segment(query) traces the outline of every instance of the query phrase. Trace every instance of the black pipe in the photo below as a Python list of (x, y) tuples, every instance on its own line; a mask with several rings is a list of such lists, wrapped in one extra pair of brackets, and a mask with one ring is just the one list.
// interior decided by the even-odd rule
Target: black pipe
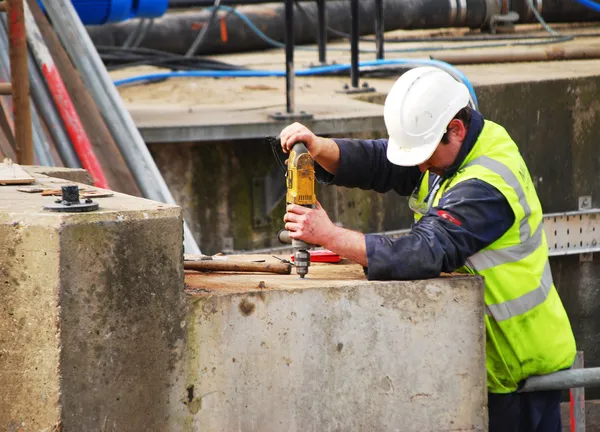
[(318, 18), (318, 37), (319, 59), (320, 64), (326, 64), (326, 55), (327, 33), (326, 26), (327, 28), (327, 20), (326, 7), (325, 0), (317, 0)]
[(379, 60), (384, 59), (384, 37), (383, 14), (383, 4), (382, 0), (375, 0), (375, 27), (376, 49), (376, 58)]
[[(488, 14), (487, 3), (492, 0), (438, 0), (382, 0), (384, 9), (383, 24), (387, 31), (402, 29), (423, 29), (456, 27), (483, 28)], [(140, 45), (144, 47), (183, 54), (188, 50), (197, 35), (197, 23), (206, 23), (210, 16), (208, 11), (189, 11), (185, 13), (170, 13), (154, 21), (154, 25)], [(211, 26), (202, 45), (198, 47), (197, 54), (228, 53), (263, 49), (272, 47), (250, 30), (238, 16), (230, 12), (225, 19), (228, 32), (228, 41), (221, 40), (219, 26)], [(248, 6), (243, 9), (244, 14), (259, 28), (270, 37), (283, 42), (285, 33), (283, 3), (263, 6)], [(600, 20), (600, 13), (590, 11), (573, 2), (563, 4), (562, 0), (543, 0), (542, 16), (549, 22), (582, 21)], [(95, 45), (122, 45), (130, 34), (137, 26), (137, 20), (133, 19), (126, 22), (88, 27), (88, 31)], [(301, 3), (307, 14), (295, 14), (295, 44), (316, 43), (317, 20), (310, 18), (318, 15), (316, 1)], [(326, 0), (328, 27), (338, 30), (347, 31), (347, 24), (351, 18), (347, 0)], [(372, 34), (376, 14), (374, 1), (365, 1), (360, 4), (361, 17), (359, 25), (361, 34)], [(464, 15), (451, 13), (454, 5), (467, 4)], [(513, 0), (516, 9), (525, 4), (525, 0)], [(225, 6), (232, 1), (222, 0)], [(535, 21), (533, 16), (528, 22)]]
[(354, 89), (358, 88), (359, 84), (359, 35), (360, 37), (359, 28), (359, 0), (351, 0), (351, 85)]
[[(213, 6), (214, 2), (213, 0), (169, 0), (168, 7), (170, 9), (185, 9), (197, 7), (208, 7)], [(250, 5), (257, 4), (276, 3), (281, 2), (282, 4), (284, 0), (223, 0), (221, 4), (230, 6), (239, 5)], [(296, 0), (299, 1), (314, 1), (312, 0)]]
[(286, 110), (288, 114), (293, 113), (295, 109), (294, 98), (294, 77), (295, 73), (294, 68), (294, 46), (295, 42), (294, 25), (294, 0), (285, 0), (285, 43), (286, 65)]

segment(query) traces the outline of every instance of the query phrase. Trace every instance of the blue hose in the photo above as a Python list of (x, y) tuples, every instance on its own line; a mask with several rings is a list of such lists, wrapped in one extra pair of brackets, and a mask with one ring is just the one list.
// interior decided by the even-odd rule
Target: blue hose
[(591, 0), (575, 0), (575, 1), (584, 6), (588, 8), (597, 12), (600, 12), (600, 4), (597, 3)]
[[(241, 77), (285, 77), (285, 71), (275, 70), (236, 70), (228, 71), (206, 70), (166, 72), (148, 74), (121, 79), (114, 82), (115, 86), (119, 86), (147, 81), (171, 78), (194, 77), (226, 78)], [(359, 63), (359, 66), (367, 67), (372, 66), (403, 65), (408, 67), (427, 66), (431, 66), (439, 68), (447, 72), (467, 87), (471, 96), (471, 104), (474, 109), (478, 109), (478, 102), (475, 91), (471, 83), (463, 73), (451, 65), (442, 61), (425, 59), (387, 59), (383, 60), (365, 61)], [(351, 64), (338, 64), (298, 70), (295, 72), (296, 76), (313, 76), (345, 71), (351, 68)]]

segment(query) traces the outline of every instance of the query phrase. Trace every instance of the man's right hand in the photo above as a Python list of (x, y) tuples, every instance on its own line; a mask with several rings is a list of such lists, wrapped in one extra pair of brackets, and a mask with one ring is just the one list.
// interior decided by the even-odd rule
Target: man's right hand
[(336, 142), (331, 139), (317, 136), (309, 129), (300, 123), (296, 122), (284, 128), (280, 134), (280, 139), (282, 148), (285, 153), (289, 153), (294, 144), (298, 142), (302, 142), (306, 144), (307, 149), (314, 160), (322, 166), (325, 170), (334, 175), (336, 174), (339, 167), (340, 159), (340, 151)]
[(280, 134), (280, 139), (282, 148), (285, 153), (289, 153), (294, 144), (298, 142), (303, 142), (314, 159), (320, 152), (320, 148), (322, 145), (323, 139), (314, 134), (309, 128), (297, 122), (284, 128)]

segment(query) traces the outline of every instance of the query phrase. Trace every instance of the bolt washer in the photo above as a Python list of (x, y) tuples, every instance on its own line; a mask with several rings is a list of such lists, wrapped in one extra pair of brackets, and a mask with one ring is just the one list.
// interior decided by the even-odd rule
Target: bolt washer
[(88, 212), (97, 210), (99, 208), (99, 204), (88, 198), (83, 201), (80, 201), (79, 196), (79, 190), (78, 186), (64, 186), (61, 188), (62, 192), (62, 199), (58, 199), (52, 204), (45, 205), (44, 209), (49, 211), (58, 212)]

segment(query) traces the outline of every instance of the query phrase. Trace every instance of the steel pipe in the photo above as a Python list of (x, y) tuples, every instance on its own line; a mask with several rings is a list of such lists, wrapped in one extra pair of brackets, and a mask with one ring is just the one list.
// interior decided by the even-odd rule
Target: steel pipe
[(573, 388), (600, 387), (600, 367), (598, 368), (576, 369), (565, 370), (546, 375), (529, 377), (517, 392), (532, 392), (539, 391), (562, 390)]
[(288, 114), (295, 112), (295, 101), (294, 84), (295, 80), (294, 59), (295, 36), (294, 27), (294, 0), (285, 0), (285, 41), (286, 73), (286, 110)]
[(319, 62), (322, 66), (326, 64), (326, 56), (327, 34), (327, 15), (326, 4), (325, 0), (317, 0), (318, 26), (318, 37), (317, 35), (319, 54)]
[(31, 94), (34, 105), (37, 109), (41, 117), (48, 127), (48, 131), (53, 141), (59, 156), (66, 167), (73, 168), (81, 168), (81, 164), (77, 155), (72, 146), (64, 125), (56, 110), (55, 106), (41, 74), (31, 54), (30, 59), (29, 76), (31, 84)]
[(594, 59), (600, 58), (600, 47), (555, 47), (536, 51), (526, 51), (518, 52), (512, 51), (498, 52), (494, 51), (465, 53), (443, 52), (430, 56), (431, 59), (443, 61), (454, 65), (496, 63), (546, 61), (569, 60)]
[(375, 27), (376, 49), (376, 59), (384, 59), (384, 28), (383, 5), (383, 0), (375, 0)]
[(13, 89), (12, 93), (14, 110), (15, 139), (17, 147), (17, 155), (18, 163), (28, 165), (34, 165), (34, 156), (32, 123), (29, 99), (29, 88), (27, 54), (27, 47), (24, 10), (24, 0), (7, 0), (9, 51), (11, 70), (11, 81)]
[(359, 39), (360, 35), (359, 30), (359, 0), (351, 0), (351, 74), (351, 84), (352, 88), (358, 88), (359, 84)]
[(91, 175), (95, 186), (106, 189), (110, 188), (99, 162), (92, 148), (90, 141), (72, 102), (61, 76), (47, 47), (28, 5), (24, 7), (26, 23), (28, 28), (27, 37), (33, 55), (45, 78), (54, 101), (66, 128), (67, 132), (83, 166)]
[[(94, 46), (86, 29), (79, 18), (70, 0), (42, 0), (48, 14), (54, 25), (55, 29), (96, 102), (126, 162), (130, 168), (143, 194), (146, 198), (171, 204), (176, 204), (157, 166), (122, 100)], [(184, 235), (185, 253), (201, 253), (199, 248), (185, 221), (183, 221)]]

